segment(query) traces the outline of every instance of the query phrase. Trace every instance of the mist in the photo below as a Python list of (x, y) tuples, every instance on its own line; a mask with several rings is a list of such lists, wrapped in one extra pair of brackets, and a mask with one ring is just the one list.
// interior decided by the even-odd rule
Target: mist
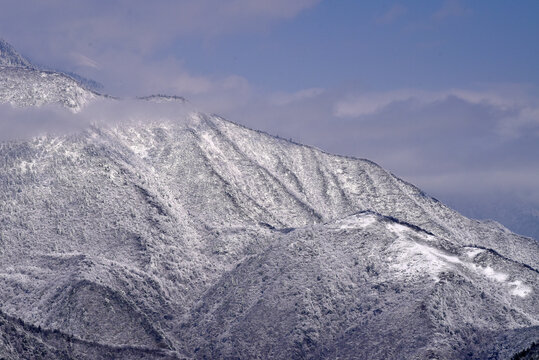
[(134, 99), (117, 100), (108, 98), (101, 98), (90, 103), (77, 112), (70, 111), (60, 105), (50, 104), (37, 107), (18, 107), (8, 104), (0, 104), (0, 141), (8, 141), (27, 140), (34, 137), (47, 135), (56, 136), (78, 133), (91, 125), (101, 127), (122, 125), (120, 124), (133, 125), (148, 123), (154, 121), (168, 121), (179, 122), (184, 121), (190, 112), (197, 111), (195, 107), (188, 103), (173, 102), (159, 103), (144, 100)]

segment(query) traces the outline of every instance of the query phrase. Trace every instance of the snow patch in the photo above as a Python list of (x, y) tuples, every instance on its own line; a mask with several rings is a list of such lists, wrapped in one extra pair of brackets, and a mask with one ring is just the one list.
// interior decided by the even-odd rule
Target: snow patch
[(377, 221), (376, 217), (373, 215), (366, 215), (368, 216), (356, 217), (350, 217), (337, 221), (336, 223), (339, 229), (352, 229), (365, 228), (371, 225)]
[(395, 234), (400, 238), (403, 238), (405, 233), (410, 230), (409, 229), (409, 228), (401, 224), (395, 223), (391, 223), (386, 226), (386, 227), (388, 230)]
[(474, 258), (479, 254), (484, 252), (486, 250), (482, 249), (474, 248), (469, 248), (467, 249), (466, 250), (466, 254), (469, 258), (473, 259)]
[(454, 256), (448, 255), (439, 250), (426, 245), (416, 243), (413, 248), (416, 252), (422, 254), (428, 258), (432, 259), (434, 258), (441, 259), (447, 262), (451, 263), (458, 264), (462, 263), (458, 257)]
[(77, 160), (80, 158), (80, 153), (66, 149), (65, 152), (64, 151), (66, 157)]
[(396, 264), (391, 267), (399, 272), (399, 274), (407, 276), (429, 274), (435, 281), (439, 281), (437, 274), (449, 268), (454, 264), (462, 264), (462, 262), (458, 257), (447, 254), (443, 251), (424, 244), (416, 243), (401, 239), (394, 243), (391, 250), (397, 254)]
[(479, 267), (479, 269), (483, 274), (489, 278), (499, 282), (504, 282), (508, 279), (508, 275), (500, 272), (498, 272), (493, 269), (489, 266), (485, 267), (487, 268), (483, 268)]
[(148, 149), (141, 143), (137, 143), (139, 144), (132, 144), (130, 147), (131, 150), (138, 156), (142, 158), (147, 158), (148, 156)]
[(523, 284), (523, 282), (519, 280), (514, 280), (516, 281), (509, 282), (509, 285), (514, 288), (511, 290), (511, 294), (517, 296), (524, 298), (525, 297), (531, 293), (532, 291), (531, 287), (527, 286), (528, 285)]
[(29, 170), (33, 169), (35, 165), (35, 161), (28, 162), (22, 159), (19, 165), (19, 170), (20, 170), (22, 174), (26, 174), (28, 170)]
[[(494, 270), (492, 267), (488, 266), (484, 268), (471, 264), (471, 268), (476, 271), (480, 273), (490, 279), (502, 283), (506, 283), (509, 277), (507, 274)], [(520, 280), (515, 280), (507, 283), (511, 288), (510, 293), (511, 295), (518, 296), (524, 298), (532, 292), (532, 288), (524, 283)]]

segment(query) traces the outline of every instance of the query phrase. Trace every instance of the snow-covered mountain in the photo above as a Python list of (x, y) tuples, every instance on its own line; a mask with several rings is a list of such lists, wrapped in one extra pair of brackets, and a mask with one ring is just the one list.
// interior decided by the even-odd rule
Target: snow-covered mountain
[(0, 66), (7, 66), (22, 67), (31, 68), (32, 66), (29, 61), (22, 56), (8, 43), (4, 40), (0, 38)]
[(78, 111), (86, 104), (97, 96), (97, 94), (85, 88), (80, 82), (69, 76), (62, 73), (37, 69), (31, 65), (29, 61), (16, 52), (11, 45), (0, 39), (0, 102), (5, 103), (9, 103), (18, 106), (38, 106), (46, 104), (59, 104), (74, 111)]
[[(91, 127), (74, 134), (0, 143), (0, 356), (10, 359), (27, 358), (145, 359), (164, 358), (324, 358), (405, 359), (508, 358), (522, 350), (534, 356), (539, 335), (539, 245), (534, 240), (514, 234), (497, 224), (468, 219), (370, 161), (333, 155), (242, 127), (213, 114), (191, 113), (187, 116), (152, 119), (143, 122)], [(26, 87), (35, 80), (21, 75), (16, 81)]]

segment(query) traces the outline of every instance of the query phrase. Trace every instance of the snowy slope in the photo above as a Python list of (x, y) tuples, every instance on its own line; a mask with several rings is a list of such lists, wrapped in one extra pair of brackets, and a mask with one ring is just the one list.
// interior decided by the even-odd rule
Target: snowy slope
[(32, 67), (29, 61), (23, 57), (8, 43), (4, 40), (0, 38), (0, 66), (28, 67), (28, 68)]
[(11, 45), (0, 39), (0, 103), (9, 103), (16, 106), (38, 106), (46, 104), (58, 104), (68, 108), (74, 111), (78, 111), (91, 100), (95, 98), (97, 94), (83, 87), (78, 81), (64, 74), (56, 72), (40, 70), (32, 66), (30, 62), (17, 53)]
[(531, 296), (532, 288), (537, 288), (537, 272), (506, 260), (492, 251), (473, 247), (454, 247), (419, 229), (370, 212), (364, 212), (327, 224), (298, 229), (283, 236), (266, 251), (244, 262), (226, 275), (206, 293), (186, 323), (189, 342), (208, 358), (236, 357), (245, 358), (269, 357), (364, 358), (464, 358), (470, 354), (480, 358), (498, 353), (503, 357), (511, 356), (513, 345), (524, 339), (536, 337), (539, 323), (535, 311), (539, 303)]
[[(467, 352), (495, 351), (516, 352), (528, 346), (538, 334), (537, 308), (538, 246), (531, 239), (520, 237), (504, 229), (464, 218), (371, 162), (326, 154), (313, 148), (295, 144), (232, 124), (218, 117), (194, 113), (187, 120), (91, 129), (71, 136), (38, 138), (30, 142), (3, 143), (0, 147), (1, 253), (1, 310), (36, 326), (52, 329), (98, 345), (141, 347), (147, 349), (169, 349), (192, 356), (222, 356), (259, 357), (268, 348), (281, 358), (289, 354), (351, 357), (356, 346), (371, 351), (390, 335), (394, 336), (374, 358), (384, 358), (404, 347), (410, 356), (461, 356), (452, 346), (478, 340)], [(397, 320), (404, 322), (413, 319), (417, 331), (402, 339), (397, 336)], [(315, 340), (304, 334), (303, 324), (314, 321)], [(278, 329), (267, 328), (273, 321), (267, 316), (283, 316)], [(257, 347), (248, 346), (256, 331)], [(373, 337), (366, 345), (365, 331)], [(505, 339), (488, 346), (491, 339)], [(350, 329), (362, 325), (361, 331)]]
[[(332, 155), (240, 126), (215, 115), (192, 113), (179, 117), (148, 119), (139, 124), (128, 123), (88, 128), (72, 135), (39, 137), (32, 140), (0, 143), (0, 358), (152, 359), (157, 358), (417, 358), (422, 359), (509, 358), (539, 339), (539, 245), (530, 238), (521, 237), (496, 224), (469, 220), (370, 161)], [(59, 74), (47, 73), (40, 84), (41, 71), (9, 66), (0, 73), (14, 88), (2, 88), (1, 100), (27, 106), (57, 101), (76, 111), (91, 99)]]
[(7, 103), (18, 106), (38, 106), (46, 104), (58, 104), (68, 108), (74, 111), (78, 111), (90, 101), (96, 97), (96, 94), (84, 88), (77, 82), (68, 76), (58, 73), (27, 68), (8, 66), (0, 66), (0, 102)]

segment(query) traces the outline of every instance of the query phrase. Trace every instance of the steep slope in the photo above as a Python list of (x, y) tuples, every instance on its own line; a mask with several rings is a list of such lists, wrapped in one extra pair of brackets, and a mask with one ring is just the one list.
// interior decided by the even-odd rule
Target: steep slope
[(29, 61), (23, 57), (7, 42), (0, 38), (0, 66), (8, 66), (25, 67), (29, 68), (32, 67)]
[(56, 330), (53, 331), (34, 326), (0, 312), (0, 356), (6, 360), (29, 359), (86, 359), (91, 360), (126, 359), (176, 359), (177, 356), (161, 349), (149, 349), (125, 346), (117, 347), (98, 344), (82, 340), (71, 335), (60, 332)]
[(453, 211), (412, 185), (401, 180), (370, 161), (331, 155), (310, 147), (296, 144), (239, 126), (216, 116), (194, 114), (187, 124), (173, 126), (165, 124), (139, 128), (117, 129), (112, 136), (154, 166), (167, 187), (181, 194), (186, 207), (195, 211), (208, 226), (242, 226), (249, 223), (265, 223), (276, 228), (298, 227), (327, 221), (363, 210), (370, 210), (414, 224), (443, 237), (451, 237), (461, 245), (476, 245), (489, 247), (538, 269), (539, 261), (533, 252), (521, 251), (525, 249), (535, 250), (537, 245), (533, 240), (515, 235), (497, 224), (480, 222), (468, 219)]
[(4, 66), (0, 66), (0, 102), (7, 103), (18, 106), (38, 106), (46, 104), (58, 104), (66, 107), (74, 111), (78, 111), (86, 104), (98, 95), (84, 88), (75, 80), (63, 74), (24, 67)]
[(36, 68), (27, 60), (17, 53), (13, 47), (0, 38), (0, 103), (9, 103), (13, 105), (21, 107), (28, 106), (38, 106), (46, 104), (58, 104), (74, 111), (80, 111), (81, 108), (98, 95), (87, 89), (79, 82), (73, 78), (62, 73), (40, 70)]

